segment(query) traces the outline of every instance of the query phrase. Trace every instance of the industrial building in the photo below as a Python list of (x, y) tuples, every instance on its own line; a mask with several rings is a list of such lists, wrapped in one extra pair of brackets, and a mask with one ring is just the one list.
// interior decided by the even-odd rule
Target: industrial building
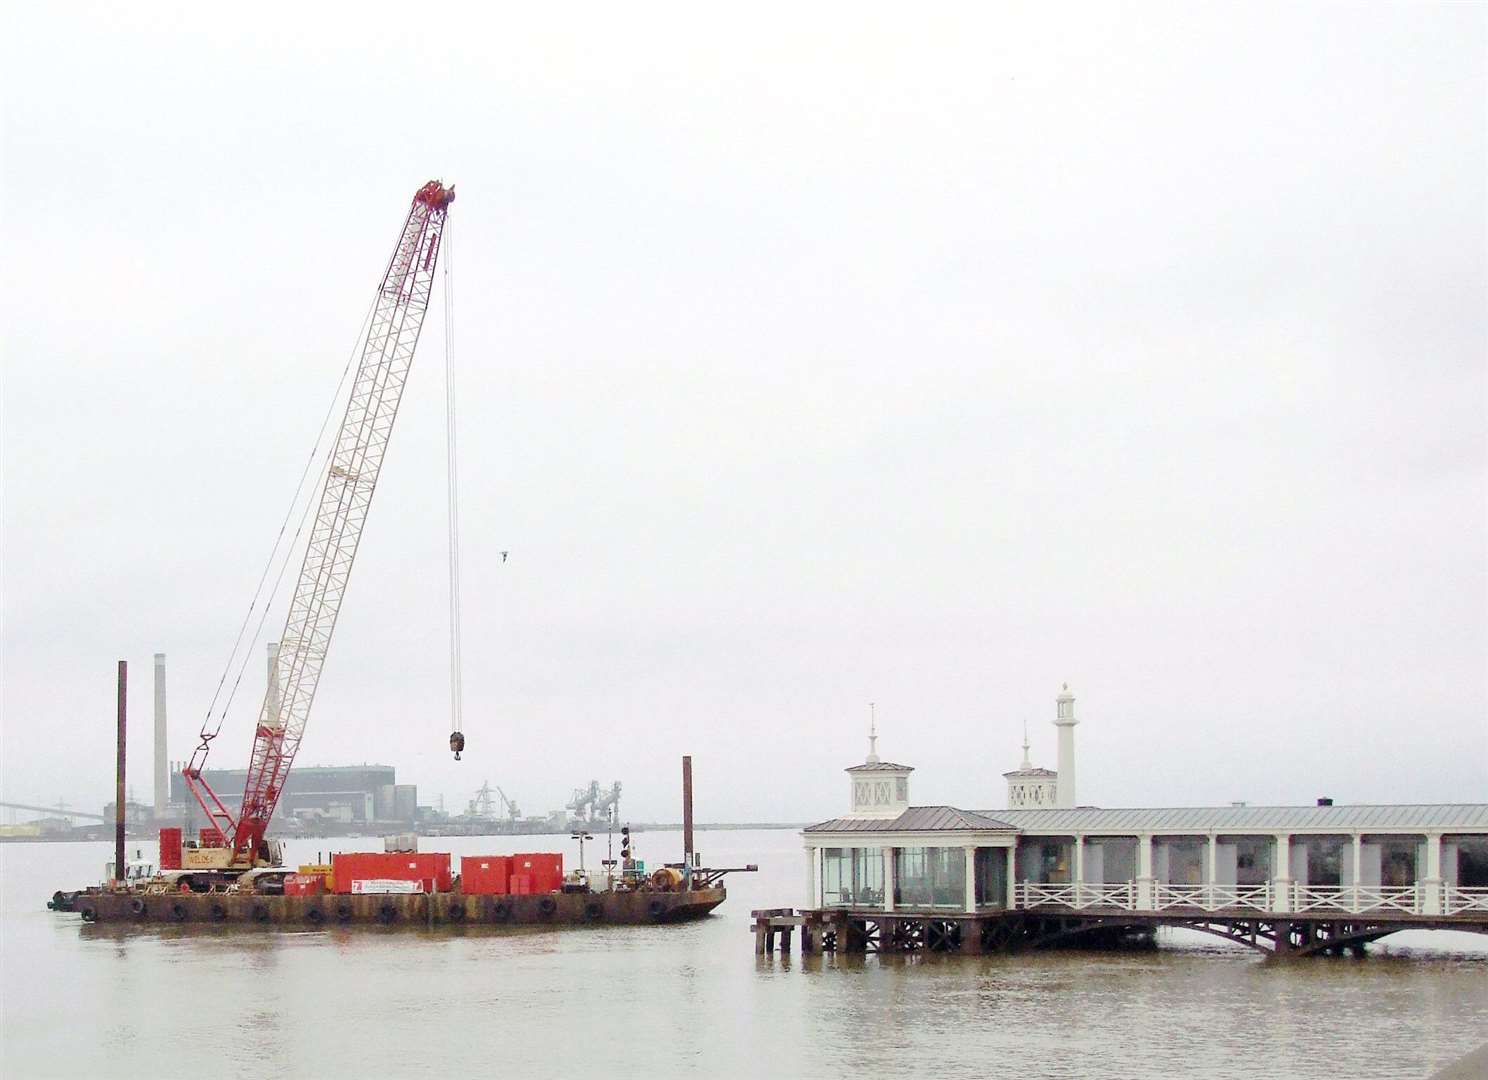
[[(360, 824), (387, 823), (412, 824), (417, 814), (417, 785), (397, 783), (393, 765), (368, 765), (297, 768), (289, 774), (273, 820), (277, 829), (296, 828), (314, 829), (318, 825), (346, 826)], [(237, 812), (247, 780), (246, 770), (204, 770), (203, 776), (231, 812)], [(170, 776), (170, 803), (189, 808), (189, 828), (194, 831), (208, 824), (206, 816), (194, 800), (182, 774), (182, 762), (174, 763)]]

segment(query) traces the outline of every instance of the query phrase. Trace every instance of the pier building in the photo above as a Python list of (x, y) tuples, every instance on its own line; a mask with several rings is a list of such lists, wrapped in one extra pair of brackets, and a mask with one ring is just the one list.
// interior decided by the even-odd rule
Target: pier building
[(1338, 805), (1321, 798), (1316, 805), (1109, 809), (1074, 805), (1074, 699), (1065, 686), (1056, 701), (1060, 770), (1033, 768), (1025, 746), (1021, 769), (1006, 774), (1009, 808), (983, 811), (911, 803), (908, 788), (912, 767), (880, 760), (873, 731), (866, 760), (845, 769), (850, 779), (849, 812), (804, 829), (806, 907), (756, 912), (756, 930), (762, 951), (799, 926), (806, 951), (931, 948), (970, 952), (1086, 937), (1111, 940), (1151, 934), (1158, 925), (1185, 926), (1272, 951), (1310, 953), (1353, 949), (1403, 928), (1447, 928), (1488, 933), (1488, 804)]

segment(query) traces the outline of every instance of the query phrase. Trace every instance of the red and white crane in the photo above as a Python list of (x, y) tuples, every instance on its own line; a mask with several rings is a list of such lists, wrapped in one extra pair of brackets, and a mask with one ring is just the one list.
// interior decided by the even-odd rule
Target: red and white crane
[[(243, 798), (235, 817), (201, 775), (215, 734), (209, 719), (184, 774), (187, 785), (224, 842), (221, 848), (198, 852), (195, 861), (201, 868), (245, 869), (271, 861), (264, 836), (303, 737), (429, 302), (454, 188), (432, 180), (417, 191), (379, 289), (351, 391), (330, 458), (303, 561), (279, 645), (278, 660), (259, 714)], [(463, 736), (457, 729), (451, 737), (452, 750), (463, 748)]]

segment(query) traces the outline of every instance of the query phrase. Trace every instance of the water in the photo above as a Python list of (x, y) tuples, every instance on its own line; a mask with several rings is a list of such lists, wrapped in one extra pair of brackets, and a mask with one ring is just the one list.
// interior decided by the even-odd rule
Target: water
[[(83, 926), (77, 916), (43, 909), (51, 890), (95, 881), (112, 852), (107, 844), (0, 844), (0, 1076), (7, 1078), (280, 1076), (390, 1078), (434, 1076), (591, 1077), (773, 1076), (1223, 1078), (1422, 1077), (1488, 1039), (1488, 940), (1461, 934), (1406, 933), (1367, 957), (1276, 963), (1220, 940), (1172, 934), (1155, 954), (1039, 953), (1011, 957), (755, 958), (749, 925), (750, 908), (795, 903), (805, 883), (799, 836), (789, 831), (699, 832), (699, 848), (713, 866), (758, 862), (761, 873), (729, 878), (729, 900), (708, 920), (677, 927), (430, 931), (423, 929), (279, 931), (260, 928)], [(423, 846), (467, 853), (562, 849), (570, 866), (578, 853), (567, 836), (428, 839)], [(679, 856), (677, 833), (640, 834), (638, 855), (656, 863)], [(289, 859), (303, 862), (333, 845), (346, 850), (379, 846), (369, 839), (290, 843)], [(603, 858), (603, 836), (585, 854)]]

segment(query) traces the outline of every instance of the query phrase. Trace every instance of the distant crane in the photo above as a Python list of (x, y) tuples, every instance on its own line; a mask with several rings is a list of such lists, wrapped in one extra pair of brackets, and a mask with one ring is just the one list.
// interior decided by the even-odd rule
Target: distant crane
[[(302, 740), (428, 306), (453, 189), (431, 180), (417, 191), (379, 287), (362, 353), (330, 460), (280, 645), (276, 667), (259, 714), (242, 803), (235, 818), (202, 777), (206, 758), (221, 726), (220, 715), (214, 729), (210, 712), (184, 775), (189, 789), (225, 843), (214, 860), (224, 869), (238, 870), (276, 861), (265, 841), (265, 833)], [(464, 748), (458, 729), (451, 737), (452, 749)]]
[(597, 780), (592, 780), (587, 788), (575, 789), (573, 796), (564, 809), (571, 811), (577, 820), (593, 822), (604, 820), (608, 811), (613, 807), (618, 818), (618, 805), (621, 792), (621, 784), (616, 780), (608, 791), (602, 790)]
[(517, 804), (507, 798), (499, 785), (493, 788), (487, 780), (476, 793), (469, 805), (468, 811), (471, 815), (489, 819), (495, 818), (495, 802), (491, 796), (498, 797), (508, 819), (514, 822), (521, 817)]

